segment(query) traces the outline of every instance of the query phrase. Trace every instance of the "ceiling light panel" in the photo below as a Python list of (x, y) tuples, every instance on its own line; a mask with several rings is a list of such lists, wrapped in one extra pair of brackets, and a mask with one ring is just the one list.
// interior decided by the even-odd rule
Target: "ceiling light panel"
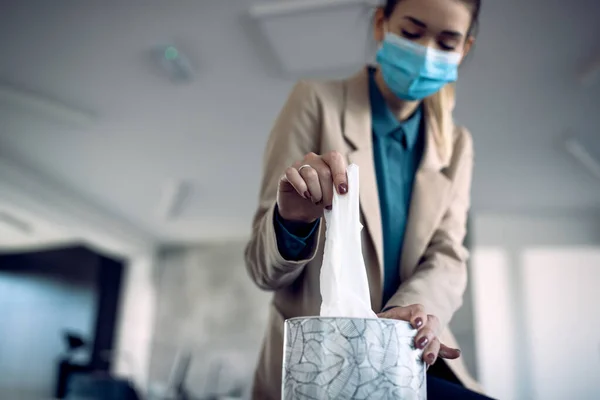
[(374, 45), (371, 39), (370, 27), (372, 18), (373, 2), (364, 0), (292, 0), (275, 3), (265, 3), (253, 6), (250, 13), (258, 21), (261, 31), (276, 55), (285, 71), (289, 74), (299, 76), (327, 71), (345, 70), (349, 68), (359, 68), (365, 64)]

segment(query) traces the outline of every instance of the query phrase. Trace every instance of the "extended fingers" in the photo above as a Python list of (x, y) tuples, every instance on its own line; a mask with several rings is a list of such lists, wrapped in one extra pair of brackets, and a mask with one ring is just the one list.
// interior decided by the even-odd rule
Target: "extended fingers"
[(310, 199), (310, 194), (308, 191), (308, 187), (306, 183), (302, 177), (297, 169), (293, 167), (286, 168), (286, 170), (281, 180), (280, 190), (286, 187), (285, 191), (289, 191), (294, 190), (302, 197), (306, 199)]
[(435, 316), (426, 314), (422, 305), (416, 304), (405, 307), (395, 307), (377, 315), (378, 317), (408, 321), (412, 326), (418, 330), (414, 340), (415, 347), (423, 351), (422, 360), (430, 366), (437, 360), (438, 356), (447, 359), (455, 359), (461, 356), (460, 350), (448, 347), (441, 343), (437, 337), (440, 330), (440, 322)]
[(346, 160), (342, 154), (336, 151), (331, 151), (322, 157), (323, 161), (327, 164), (331, 172), (332, 182), (339, 194), (346, 194), (348, 190), (348, 185), (347, 176), (346, 172), (347, 166)]
[(333, 197), (333, 182), (332, 173), (330, 167), (323, 159), (323, 158), (312, 153), (308, 154), (305, 159), (309, 163), (316, 174), (319, 184), (319, 190), (321, 194), (321, 200), (325, 207), (329, 208), (331, 206)]
[(395, 307), (378, 314), (378, 317), (383, 318), (402, 320), (410, 322), (412, 326), (416, 329), (420, 329), (424, 326), (427, 319), (427, 315), (424, 310), (423, 306), (419, 304), (415, 304), (410, 306), (400, 307)]
[(281, 182), (292, 188), (301, 196), (312, 201), (315, 204), (322, 204), (327, 208), (331, 207), (333, 196), (334, 186), (340, 194), (344, 194), (348, 191), (346, 170), (347, 166), (344, 156), (340, 152), (333, 151), (321, 156), (314, 153), (309, 153), (304, 156), (303, 160), (298, 162), (286, 170)]
[(321, 185), (318, 172), (312, 165), (307, 164), (306, 166), (302, 167), (298, 170), (298, 173), (304, 181), (307, 188), (307, 193), (303, 194), (309, 196), (308, 198), (315, 204), (320, 204), (323, 199), (323, 194), (321, 189)]
[(434, 338), (438, 336), (439, 330), (439, 321), (436, 316), (431, 315), (427, 315), (425, 325), (420, 329), (415, 338), (415, 346), (420, 349), (424, 349), (428, 344), (432, 342)]
[(415, 337), (414, 343), (417, 348), (422, 350), (426, 348), (430, 344), (433, 342), (436, 337), (435, 332), (427, 326), (423, 327), (425, 328), (420, 329)]
[(459, 349), (451, 348), (439, 342), (440, 339), (434, 338), (426, 348), (424, 349), (422, 357), (423, 361), (429, 365), (433, 365), (436, 361), (438, 357), (446, 359), (455, 359), (460, 357), (461, 353)]
[(455, 359), (460, 357), (461, 353), (460, 349), (457, 349), (449, 347), (443, 344), (441, 344), (439, 354), (439, 356), (445, 359)]
[(423, 306), (419, 304), (409, 306), (410, 310), (410, 317), (409, 321), (414, 328), (420, 330), (426, 326), (428, 320), (427, 315), (425, 311)]
[(422, 357), (423, 361), (429, 365), (433, 365), (437, 359), (440, 349), (441, 344), (438, 339), (434, 337), (428, 345), (424, 349)]

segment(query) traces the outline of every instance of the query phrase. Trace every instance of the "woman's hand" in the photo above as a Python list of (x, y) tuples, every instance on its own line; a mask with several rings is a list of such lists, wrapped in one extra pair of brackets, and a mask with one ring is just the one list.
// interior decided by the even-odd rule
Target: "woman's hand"
[(437, 336), (440, 332), (441, 327), (438, 320), (435, 316), (426, 314), (422, 305), (412, 305), (405, 307), (396, 307), (379, 314), (378, 317), (383, 318), (402, 320), (410, 322), (413, 327), (418, 330), (415, 340), (415, 346), (420, 349), (424, 349), (422, 360), (430, 366), (434, 364), (438, 357), (446, 359), (455, 359), (460, 357), (460, 350), (448, 347), (440, 343)]
[(334, 185), (339, 194), (346, 194), (348, 190), (346, 170), (347, 165), (345, 159), (340, 153), (333, 151), (321, 156), (313, 153), (307, 154), (303, 159), (296, 162), (286, 170), (279, 183), (277, 202), (280, 215), (284, 220), (311, 223), (321, 217), (324, 208), (331, 209)]

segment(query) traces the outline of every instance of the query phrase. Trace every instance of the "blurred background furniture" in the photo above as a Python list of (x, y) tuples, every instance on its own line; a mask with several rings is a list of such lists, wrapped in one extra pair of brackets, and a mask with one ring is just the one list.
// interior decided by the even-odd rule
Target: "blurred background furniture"
[(111, 375), (100, 373), (98, 374), (92, 373), (90, 374), (78, 374), (73, 377), (69, 385), (68, 392), (65, 398), (67, 400), (141, 400), (135, 389), (129, 380), (109, 376)]
[(232, 376), (227, 377), (226, 367), (223, 362), (214, 362), (209, 369), (208, 375), (206, 379), (206, 386), (201, 394), (192, 393), (186, 386), (186, 380), (189, 374), (192, 358), (192, 353), (188, 350), (180, 350), (177, 355), (173, 364), (168, 381), (165, 385), (156, 384), (150, 389), (149, 400), (215, 400), (238, 399), (243, 398), (243, 385), (239, 384)]

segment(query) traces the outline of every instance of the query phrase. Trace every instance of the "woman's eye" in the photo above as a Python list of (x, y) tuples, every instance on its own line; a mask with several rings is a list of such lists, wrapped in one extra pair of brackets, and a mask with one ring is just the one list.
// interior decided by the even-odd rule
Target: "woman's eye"
[(446, 44), (447, 43), (439, 42), (439, 45), (442, 50), (447, 51), (453, 51), (457, 48), (455, 46)]
[(416, 39), (420, 37), (421, 36), (417, 33), (412, 33), (405, 30), (402, 30), (402, 32), (403, 36), (409, 39)]

